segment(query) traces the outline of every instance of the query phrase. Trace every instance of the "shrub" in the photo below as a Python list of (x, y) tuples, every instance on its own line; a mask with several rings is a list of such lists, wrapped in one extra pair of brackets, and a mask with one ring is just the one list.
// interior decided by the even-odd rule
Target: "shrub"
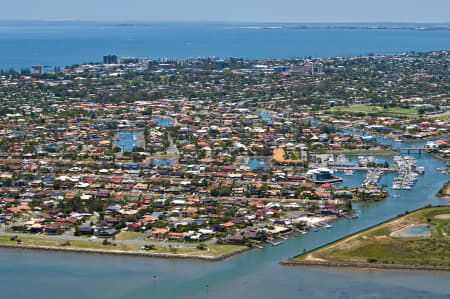
[(62, 243), (61, 242), (61, 246), (70, 246), (71, 245), (70, 241), (66, 241)]
[(367, 262), (372, 263), (376, 263), (377, 261), (377, 259), (375, 258), (369, 258), (368, 257)]
[(196, 248), (200, 250), (206, 250), (207, 248), (208, 247), (204, 244), (203, 243), (199, 244)]

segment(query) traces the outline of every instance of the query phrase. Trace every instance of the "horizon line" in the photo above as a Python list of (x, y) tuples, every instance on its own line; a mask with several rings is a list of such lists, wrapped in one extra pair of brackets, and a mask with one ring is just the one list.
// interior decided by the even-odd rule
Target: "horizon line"
[(233, 20), (162, 20), (138, 20), (118, 19), (114, 20), (76, 19), (66, 18), (68, 19), (0, 19), (0, 22), (62, 22), (84, 22), (107, 23), (125, 22), (132, 23), (230, 23), (239, 23), (262, 24), (266, 23), (275, 24), (336, 24), (381, 24), (379, 23), (388, 24), (450, 24), (450, 20), (442, 21), (397, 21), (393, 20), (387, 21), (348, 21), (277, 21), (255, 21)]

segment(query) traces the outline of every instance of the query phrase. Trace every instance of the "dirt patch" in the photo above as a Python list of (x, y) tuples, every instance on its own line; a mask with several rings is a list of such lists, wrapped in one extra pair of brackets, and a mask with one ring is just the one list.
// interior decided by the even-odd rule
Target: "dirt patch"
[(306, 261), (311, 261), (322, 262), (326, 262), (326, 260), (319, 258), (314, 257), (312, 254), (308, 254), (305, 258)]
[(446, 220), (450, 219), (450, 214), (441, 214), (436, 216), (433, 218), (439, 219)]
[(348, 249), (354, 247), (356, 247), (361, 244), (361, 242), (357, 240), (354, 239), (349, 242), (345, 242), (336, 247), (337, 250), (341, 250)]

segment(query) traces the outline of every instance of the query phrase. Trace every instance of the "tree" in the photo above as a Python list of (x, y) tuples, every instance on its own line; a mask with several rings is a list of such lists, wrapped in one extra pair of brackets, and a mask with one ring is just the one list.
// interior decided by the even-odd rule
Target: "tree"
[(200, 250), (206, 250), (207, 248), (207, 247), (204, 243), (200, 243), (202, 244), (199, 244), (196, 248)]
[(75, 230), (74, 235), (76, 236), (80, 236), (81, 235), (78, 225), (75, 225)]
[(347, 210), (352, 211), (353, 210), (352, 205), (352, 201), (350, 200), (349, 199), (346, 203), (346, 209), (349, 209)]

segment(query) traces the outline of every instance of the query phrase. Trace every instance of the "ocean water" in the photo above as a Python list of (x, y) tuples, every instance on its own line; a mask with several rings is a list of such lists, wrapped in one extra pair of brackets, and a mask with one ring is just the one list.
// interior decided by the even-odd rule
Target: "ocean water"
[(409, 51), (421, 51), (450, 49), (450, 31), (380, 30), (358, 29), (349, 30), (320, 28), (316, 29), (296, 29), (291, 25), (281, 29), (250, 29), (248, 24), (155, 23), (137, 24), (68, 22), (26, 22), (0, 21), (0, 69), (14, 68), (19, 69), (29, 67), (36, 64), (52, 66), (63, 66), (88, 62), (99, 62), (105, 54), (112, 53), (121, 56), (145, 57), (155, 59), (162, 57), (173, 58), (200, 57), (214, 56), (224, 58), (234, 56), (248, 59), (344, 56), (393, 53), (401, 53)]
[[(448, 204), (448, 201), (436, 198), (435, 193), (449, 177), (435, 170), (446, 165), (423, 154), (418, 157), (418, 165), (425, 167), (425, 174), (412, 190), (399, 190), (399, 199), (391, 197), (380, 203), (354, 205), (361, 216), (355, 220), (343, 220), (333, 224), (333, 228), (293, 238), (278, 246), (256, 249), (217, 263), (195, 262), (191, 261), (76, 254), (0, 249), (0, 298), (66, 299), (93, 298), (131, 299), (138, 298), (364, 298), (450, 298), (450, 277), (448, 273), (394, 271), (378, 271), (293, 267), (280, 266), (279, 262), (303, 251), (308, 250), (393, 217), (402, 212), (419, 208), (429, 204)], [(228, 24), (142, 24), (138, 26), (120, 26), (114, 24), (18, 22), (0, 22), (0, 69), (29, 67), (34, 64), (65, 66), (76, 63), (100, 61), (104, 54), (113, 53), (122, 56), (181, 58), (203, 56), (262, 58), (346, 56), (446, 49), (450, 49), (450, 34), (444, 31), (428, 32), (397, 30), (297, 30), (293, 29), (271, 30), (239, 29)], [(361, 183), (363, 175), (344, 177), (346, 185), (356, 186)], [(393, 174), (388, 174), (380, 181), (390, 186)]]

